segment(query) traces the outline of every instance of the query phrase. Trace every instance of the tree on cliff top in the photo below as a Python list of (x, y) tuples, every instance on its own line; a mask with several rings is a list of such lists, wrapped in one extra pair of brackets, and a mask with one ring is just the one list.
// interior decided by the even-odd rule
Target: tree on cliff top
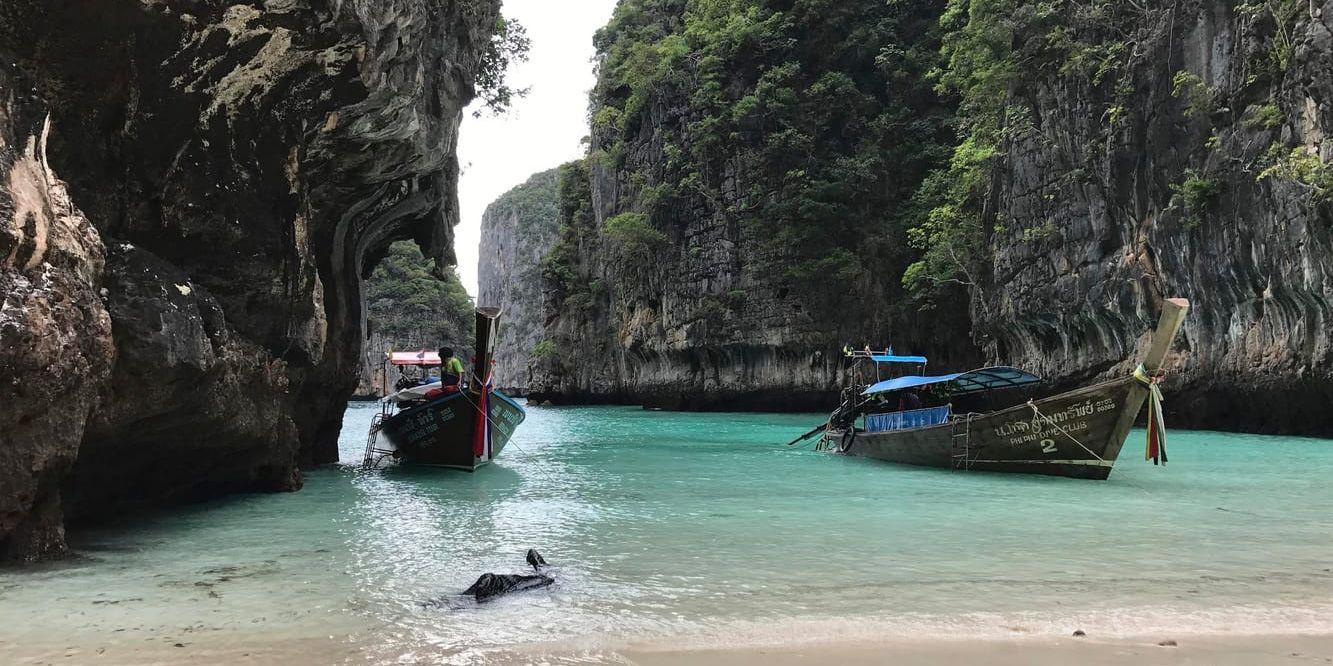
[(500, 114), (507, 110), (515, 98), (526, 96), (528, 88), (516, 89), (509, 85), (507, 79), (508, 70), (514, 62), (527, 62), (531, 44), (524, 26), (515, 19), (499, 17), (491, 41), (484, 52), (475, 77), (478, 97), (483, 105), (472, 113), (479, 118), (485, 109), (494, 114)]
[(391, 245), (388, 253), (365, 283), (366, 305), (371, 332), (381, 334), (392, 347), (399, 349), (434, 348), (446, 344), (461, 349), (470, 349), (473, 343), (474, 303), (459, 280), (456, 270), (451, 270), (446, 279), (441, 280), (432, 273), (434, 261), (425, 258), (416, 244), (410, 241), (400, 241)]

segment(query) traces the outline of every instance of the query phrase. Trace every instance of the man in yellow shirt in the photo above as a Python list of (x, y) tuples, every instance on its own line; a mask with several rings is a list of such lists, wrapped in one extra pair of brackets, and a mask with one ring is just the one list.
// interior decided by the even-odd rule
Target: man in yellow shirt
[(461, 385), (461, 381), (465, 373), (465, 369), (461, 361), (454, 356), (453, 348), (447, 347), (442, 347), (438, 351), (441, 362), (441, 382), (442, 386), (456, 385)]

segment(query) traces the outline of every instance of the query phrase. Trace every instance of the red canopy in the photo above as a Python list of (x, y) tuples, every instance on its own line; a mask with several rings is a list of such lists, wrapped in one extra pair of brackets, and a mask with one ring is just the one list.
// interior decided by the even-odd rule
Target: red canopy
[(392, 365), (440, 366), (441, 362), (440, 357), (436, 351), (421, 350), (414, 352), (391, 352), (387, 354)]

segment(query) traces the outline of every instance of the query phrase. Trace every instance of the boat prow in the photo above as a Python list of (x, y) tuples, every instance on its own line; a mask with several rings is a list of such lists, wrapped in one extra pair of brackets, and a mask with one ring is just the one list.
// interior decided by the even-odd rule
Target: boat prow
[[(820, 447), (838, 453), (893, 462), (965, 470), (1043, 474), (1089, 479), (1107, 479), (1157, 376), (1190, 305), (1184, 299), (1168, 299), (1146, 356), (1135, 374), (986, 413), (954, 414), (950, 405), (880, 414), (866, 414), (860, 404), (847, 413), (847, 402), (831, 418)], [(950, 382), (974, 373), (946, 376)], [(879, 383), (894, 389), (896, 385), (892, 380)], [(857, 417), (864, 417), (865, 426), (856, 426)]]
[[(525, 410), (511, 397), (493, 388), (492, 361), (500, 312), (499, 308), (476, 308), (476, 355), (470, 381), (467, 385), (445, 386), (439, 381), (405, 387), (382, 400), (382, 410), (373, 421), (368, 438), (364, 464), (372, 467), (387, 458), (401, 463), (474, 471), (497, 458), (526, 416)], [(439, 366), (442, 361), (435, 353), (422, 351), (417, 353), (389, 354), (388, 361), (397, 365)]]

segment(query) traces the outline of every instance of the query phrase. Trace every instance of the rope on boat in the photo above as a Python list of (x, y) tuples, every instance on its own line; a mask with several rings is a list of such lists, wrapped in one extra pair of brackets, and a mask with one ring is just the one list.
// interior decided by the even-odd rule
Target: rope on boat
[[(477, 404), (473, 402), (466, 391), (460, 390), (465, 400), (477, 411), (483, 413), (486, 420), (493, 428), (499, 425), (491, 418), (487, 412), (483, 412)], [(515, 448), (526, 457), (535, 460), (535, 456), (530, 454), (511, 439), (507, 442), (507, 446), (511, 446)], [(540, 469), (535, 469), (541, 475), (549, 482), (553, 483), (556, 481)]]
[[(1064, 428), (1052, 420), (1038, 408), (1033, 399), (1029, 399), (1027, 405), (1031, 408), (1035, 415), (1041, 418), (1054, 427), (1087, 452), (1101, 462), (1109, 465), (1109, 463), (1099, 455), (1093, 451), (1076, 438)], [(1131, 479), (1121, 474), (1120, 478), (1133, 487), (1147, 495), (1152, 494), (1145, 488), (1136, 483)]]
[(1168, 462), (1166, 451), (1166, 434), (1164, 422), (1162, 405), (1164, 400), (1159, 384), (1164, 380), (1164, 372), (1160, 370), (1150, 374), (1146, 369), (1144, 365), (1140, 364), (1133, 373), (1133, 378), (1145, 385), (1149, 391), (1148, 402), (1148, 418), (1145, 454), (1145, 460), (1151, 459), (1155, 465), (1159, 464), (1164, 465)]
[(1033, 400), (1029, 398), (1027, 405), (1031, 408), (1035, 415), (1041, 418), (1054, 427), (1079, 446), (1103, 464), (1108, 462), (1088, 447), (1075, 437), (1067, 430), (1041, 412)]

